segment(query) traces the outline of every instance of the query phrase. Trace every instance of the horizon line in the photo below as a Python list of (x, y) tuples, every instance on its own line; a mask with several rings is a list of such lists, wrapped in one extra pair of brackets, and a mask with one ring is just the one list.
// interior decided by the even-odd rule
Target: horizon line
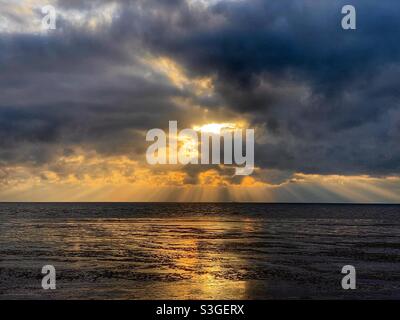
[(400, 205), (400, 203), (392, 202), (273, 202), (245, 201), (244, 202), (238, 201), (192, 201), (126, 201), (0, 201), (0, 204), (77, 204), (75, 203), (84, 204), (257, 204), (280, 205)]

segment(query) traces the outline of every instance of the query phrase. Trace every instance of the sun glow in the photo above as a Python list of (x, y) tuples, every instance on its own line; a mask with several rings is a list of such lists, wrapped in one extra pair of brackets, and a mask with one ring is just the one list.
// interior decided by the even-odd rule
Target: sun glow
[[(192, 129), (200, 133), (210, 133), (220, 135), (225, 131), (232, 131), (239, 128), (240, 126), (234, 123), (210, 123), (199, 126), (195, 125)], [(193, 141), (192, 137), (183, 135), (180, 135), (178, 142), (179, 146), (186, 150), (187, 156), (195, 158), (199, 156), (198, 147), (198, 143)]]
[(238, 129), (239, 127), (237, 124), (233, 123), (208, 123), (210, 124), (205, 124), (201, 126), (192, 126), (195, 131), (203, 132), (207, 133), (220, 134), (224, 131), (233, 131), (234, 129)]

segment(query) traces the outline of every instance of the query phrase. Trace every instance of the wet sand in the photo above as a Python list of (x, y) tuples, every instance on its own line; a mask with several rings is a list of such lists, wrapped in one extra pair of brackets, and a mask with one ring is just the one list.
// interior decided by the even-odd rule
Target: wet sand
[[(25, 299), (288, 299), (355, 298), (378, 299), (383, 298), (400, 299), (400, 206), (334, 206), (226, 204), (211, 205), (187, 204), (152, 205), (140, 204), (1, 204), (0, 212), (0, 299)], [(357, 272), (357, 290), (347, 292), (341, 288), (341, 267), (348, 264), (355, 265)], [(54, 264), (57, 274), (57, 290), (46, 290), (41, 289), (41, 267), (46, 264)]]

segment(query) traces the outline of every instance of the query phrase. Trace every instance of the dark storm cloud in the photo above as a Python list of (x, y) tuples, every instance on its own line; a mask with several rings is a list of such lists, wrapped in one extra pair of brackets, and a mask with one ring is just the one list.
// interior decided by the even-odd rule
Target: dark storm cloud
[[(168, 120), (179, 119), (183, 124), (190, 115), (184, 114), (169, 99), (177, 96), (194, 98), (190, 93), (148, 76), (139, 59), (147, 53), (169, 56), (185, 67), (191, 76), (214, 76), (217, 98), (198, 101), (212, 110), (223, 103), (232, 111), (250, 118), (254, 126), (266, 128), (265, 136), (256, 147), (256, 164), (264, 168), (280, 169), (289, 172), (386, 175), (400, 173), (400, 116), (398, 80), (400, 76), (400, 44), (398, 40), (400, 3), (396, 1), (352, 1), (357, 10), (357, 31), (341, 30), (341, 7), (348, 2), (295, 0), (271, 1), (221, 1), (204, 9), (189, 6), (185, 1), (149, 1), (119, 1), (118, 15), (110, 26), (91, 31), (74, 26), (66, 18), (59, 21), (61, 30), (48, 36), (12, 34), (0, 35), (0, 89), (2, 93), (0, 104), (0, 160), (5, 163), (31, 161), (40, 163), (48, 161), (71, 146), (80, 145), (107, 154), (144, 154), (145, 142), (141, 130), (168, 126)], [(60, 9), (93, 10), (108, 1), (58, 1)], [(136, 72), (124, 73), (120, 70), (131, 70)]]
[(400, 74), (400, 45), (397, 40), (400, 27), (399, 11), (400, 5), (397, 1), (351, 1), (357, 10), (357, 31), (344, 31), (341, 27), (341, 8), (349, 1), (253, 1), (221, 2), (211, 8), (211, 15), (218, 16), (225, 22), (211, 29), (204, 25), (197, 25), (177, 36), (162, 37), (150, 35), (145, 39), (149, 45), (160, 51), (173, 56), (195, 73), (218, 75), (216, 87), (229, 106), (237, 111), (251, 116), (256, 124), (264, 123), (267, 127), (267, 142), (256, 147), (256, 162), (262, 166), (300, 171), (309, 173), (382, 174), (400, 173), (400, 148), (397, 142), (400, 124), (399, 101), (400, 93), (398, 81)]
[[(190, 97), (190, 93), (176, 88), (167, 81), (161, 81), (139, 61), (146, 50), (141, 45), (140, 39), (131, 35), (136, 31), (129, 28), (119, 29), (127, 22), (124, 17), (117, 21), (114, 26), (93, 31), (78, 27), (61, 18), (58, 25), (62, 32), (57, 31), (47, 36), (34, 34), (4, 34), (0, 36), (0, 64), (1, 68), (0, 85), (2, 94), (0, 104), (0, 164), (7, 165), (26, 163), (38, 165), (50, 162), (74, 146), (79, 146), (89, 150), (93, 149), (102, 154), (109, 155), (122, 154), (134, 157), (143, 156), (146, 144), (143, 132), (155, 127), (168, 127), (168, 119), (181, 119), (185, 117), (170, 100), (171, 96)], [(67, 4), (60, 3), (60, 7), (72, 8), (77, 10), (86, 9), (86, 2), (76, 1)]]

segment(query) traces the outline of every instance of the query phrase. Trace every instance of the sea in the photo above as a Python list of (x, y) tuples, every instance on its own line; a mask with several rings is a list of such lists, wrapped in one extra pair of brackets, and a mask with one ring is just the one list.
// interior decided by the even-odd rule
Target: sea
[[(262, 299), (400, 299), (400, 205), (364, 204), (274, 204), (252, 203), (0, 203), (0, 299), (227, 299), (243, 300)], [(54, 266), (56, 289), (42, 288), (42, 268), (46, 265)], [(351, 265), (355, 271), (355, 289), (344, 289), (342, 283), (344, 276), (343, 267)]]

